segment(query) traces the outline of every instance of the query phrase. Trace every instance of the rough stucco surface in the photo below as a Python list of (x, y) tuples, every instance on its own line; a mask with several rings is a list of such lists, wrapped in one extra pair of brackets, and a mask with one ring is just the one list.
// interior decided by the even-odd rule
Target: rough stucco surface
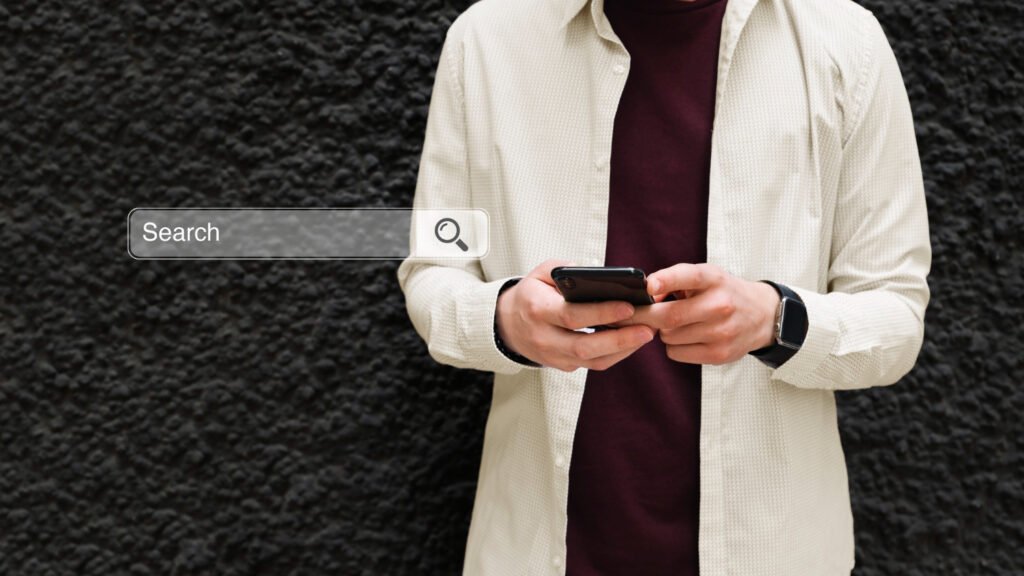
[[(368, 574), (454, 574), (460, 569), (490, 391), (489, 376), (434, 365), (408, 322), (391, 263), (297, 262), (139, 262), (124, 250), (125, 215), (136, 206), (409, 206), (435, 63), (447, 24), (469, 3), (281, 0), (267, 3), (150, 1), (95, 3), (74, 1), (0, 3), (0, 501), (0, 574)], [(1016, 0), (870, 0), (899, 57), (914, 107), (927, 185), (935, 255), (926, 341), (917, 368), (895, 387), (841, 394), (841, 421), (856, 519), (858, 575), (1017, 574), (1024, 572), (1024, 480), (1022, 464), (1024, 256), (1021, 251), (1024, 120), (1024, 7)]]

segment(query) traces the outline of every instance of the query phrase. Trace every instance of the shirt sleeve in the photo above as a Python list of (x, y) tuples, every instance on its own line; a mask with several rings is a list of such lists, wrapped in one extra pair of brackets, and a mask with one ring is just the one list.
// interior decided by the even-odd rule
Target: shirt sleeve
[[(504, 355), (497, 346), (494, 331), (497, 296), (502, 286), (513, 277), (486, 279), (479, 260), (410, 258), (403, 261), (397, 272), (399, 284), (405, 295), (407, 311), (416, 330), (426, 343), (430, 355), (439, 362), (457, 367), (512, 374), (528, 367)], [(472, 208), (471, 185), (467, 160), (460, 33), (465, 20), (461, 16), (451, 26), (444, 42), (435, 76), (413, 205), (414, 209)]]
[(910, 105), (896, 58), (876, 17), (869, 16), (862, 67), (854, 91), (852, 119), (844, 139), (826, 295), (808, 287), (790, 286), (805, 302), (809, 324), (803, 347), (783, 365), (773, 369), (770, 377), (802, 388), (851, 389), (893, 384), (909, 372), (915, 363), (923, 343), (925, 310), (930, 297), (927, 278), (931, 265), (931, 246), (924, 188)]

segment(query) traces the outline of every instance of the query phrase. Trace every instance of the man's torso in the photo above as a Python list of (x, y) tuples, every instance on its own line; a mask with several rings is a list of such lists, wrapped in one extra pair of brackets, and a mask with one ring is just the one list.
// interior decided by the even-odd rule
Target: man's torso
[[(474, 207), (489, 211), (492, 250), (480, 263), (485, 279), (523, 274), (547, 258), (561, 257), (583, 265), (605, 265), (610, 218), (610, 161), (615, 117), (630, 58), (601, 29), (588, 3), (561, 26), (568, 0), (481, 0), (452, 26), (465, 109), (466, 151)], [(856, 105), (852, 97), (865, 56), (863, 40), (871, 15), (846, 0), (729, 0), (723, 26), (707, 201), (706, 260), (747, 279), (768, 278), (825, 291), (845, 115)], [(700, 366), (700, 566), (702, 574), (847, 574), (853, 562), (852, 520), (832, 391), (799, 388), (767, 380), (767, 368), (751, 358), (725, 366)], [(496, 376), (466, 554), (466, 575), (560, 574), (565, 565), (569, 468), (587, 374), (543, 370)]]

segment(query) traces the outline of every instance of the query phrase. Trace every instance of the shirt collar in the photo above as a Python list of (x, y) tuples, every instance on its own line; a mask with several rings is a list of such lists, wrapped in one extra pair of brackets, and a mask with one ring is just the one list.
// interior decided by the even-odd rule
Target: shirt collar
[(570, 21), (575, 17), (590, 0), (557, 0), (561, 5), (562, 10), (560, 14), (561, 17), (559, 23), (560, 27), (564, 27)]

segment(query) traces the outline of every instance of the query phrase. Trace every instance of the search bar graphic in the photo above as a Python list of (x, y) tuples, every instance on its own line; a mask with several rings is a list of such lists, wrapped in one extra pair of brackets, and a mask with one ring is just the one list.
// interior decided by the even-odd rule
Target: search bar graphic
[(136, 208), (127, 215), (127, 251), (135, 259), (203, 260), (208, 259), (244, 260), (309, 259), (397, 260), (409, 257), (427, 259), (476, 259), (484, 257), (489, 251), (489, 221), (487, 212), (477, 209), (344, 208)]

